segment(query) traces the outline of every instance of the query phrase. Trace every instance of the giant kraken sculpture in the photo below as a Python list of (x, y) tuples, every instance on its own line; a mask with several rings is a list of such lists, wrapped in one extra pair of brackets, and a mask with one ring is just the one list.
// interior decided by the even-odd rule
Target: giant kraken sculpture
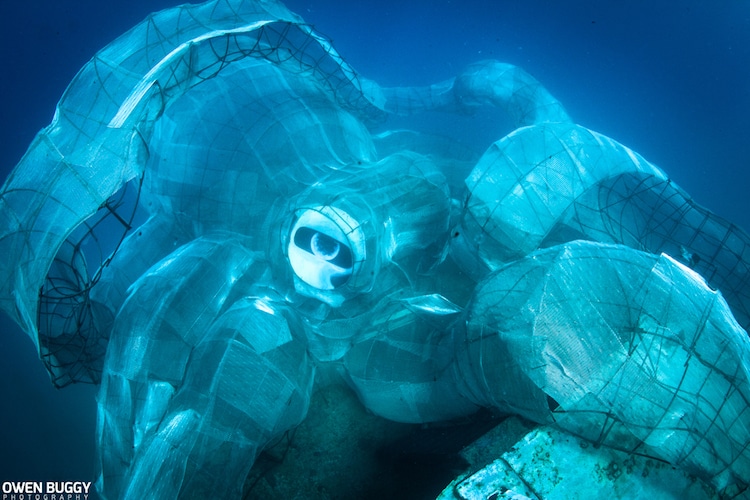
[[(340, 373), (370, 411), (401, 422), (431, 422), (465, 416), (483, 407), (548, 424), (598, 444), (659, 457), (705, 479), (727, 494), (743, 490), (750, 480), (747, 329), (750, 317), (748, 234), (696, 204), (659, 169), (622, 144), (574, 123), (558, 101), (522, 69), (495, 61), (477, 62), (451, 80), (420, 88), (383, 88), (359, 75), (304, 21), (274, 1), (215, 0), (156, 13), (98, 53), (78, 74), (59, 103), (53, 122), (40, 132), (3, 187), (0, 204), (0, 306), (31, 335), (56, 386), (82, 381), (99, 384), (98, 442), (100, 449), (99, 491), (107, 498), (238, 497), (248, 471), (264, 446), (305, 418), (317, 368)], [(487, 105), (508, 114), (518, 127), (475, 158), (456, 144), (414, 132), (383, 128), (388, 116), (432, 111), (465, 114)]]

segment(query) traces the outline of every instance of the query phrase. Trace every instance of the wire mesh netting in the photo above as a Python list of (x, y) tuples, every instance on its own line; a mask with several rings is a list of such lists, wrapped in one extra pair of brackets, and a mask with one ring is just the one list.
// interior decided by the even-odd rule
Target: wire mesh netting
[(107, 201), (102, 209), (75, 230), (65, 241), (53, 261), (40, 293), (38, 315), (40, 358), (47, 368), (56, 387), (62, 387), (74, 382), (99, 383), (109, 332), (97, 327), (105, 318), (94, 319), (97, 314), (110, 314), (104, 309), (95, 310), (97, 303), (90, 300), (90, 290), (100, 281), (102, 270), (108, 265), (129, 231), (141, 223), (136, 217), (142, 179), (128, 182), (123, 189)]
[[(156, 13), (101, 51), (82, 69), (63, 96), (52, 124), (40, 133), (1, 190), (0, 211), (0, 306), (32, 336), (56, 386), (77, 382), (99, 383), (101, 491), (110, 496), (237, 494), (258, 451), (303, 419), (309, 402), (315, 363), (334, 362), (370, 410), (398, 421), (423, 422), (453, 418), (485, 406), (554, 425), (597, 443), (659, 457), (724, 487), (744, 488), (750, 480), (748, 457), (748, 325), (750, 314), (748, 233), (697, 205), (658, 168), (618, 142), (573, 123), (561, 104), (534, 78), (512, 65), (491, 61), (473, 64), (455, 78), (427, 87), (382, 88), (357, 74), (321, 35), (277, 2), (215, 0)], [(438, 111), (467, 114), (484, 105), (501, 109), (518, 128), (476, 156), (450, 141), (404, 131), (374, 131), (388, 115)], [(454, 169), (476, 162), (462, 182)]]

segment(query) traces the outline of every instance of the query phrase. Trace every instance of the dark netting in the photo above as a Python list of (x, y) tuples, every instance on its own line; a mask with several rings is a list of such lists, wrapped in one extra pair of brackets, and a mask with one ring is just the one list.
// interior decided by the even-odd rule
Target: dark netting
[(750, 235), (744, 230), (697, 204), (671, 180), (633, 172), (607, 179), (577, 199), (560, 225), (551, 232), (550, 240), (565, 238), (570, 240), (569, 230), (586, 239), (617, 242), (653, 253), (666, 253), (698, 272), (713, 287), (721, 291), (741, 326), (747, 331), (750, 325)]
[(142, 179), (130, 182), (114, 196), (105, 202), (104, 206), (66, 239), (52, 264), (44, 285), (40, 291), (38, 317), (40, 356), (50, 374), (53, 384), (59, 388), (75, 382), (96, 383), (100, 380), (109, 331), (98, 326), (98, 322), (112, 319), (100, 317), (109, 313), (90, 300), (90, 292), (100, 279), (102, 271), (111, 261), (129, 231), (142, 223), (142, 216), (138, 218), (138, 206)]

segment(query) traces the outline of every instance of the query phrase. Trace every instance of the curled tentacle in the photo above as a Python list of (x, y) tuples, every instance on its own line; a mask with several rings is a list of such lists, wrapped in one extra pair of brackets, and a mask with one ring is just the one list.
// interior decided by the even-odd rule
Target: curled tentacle
[(534, 250), (577, 239), (623, 244), (653, 253), (666, 253), (694, 268), (723, 293), (743, 326), (748, 327), (750, 300), (747, 290), (750, 278), (750, 235), (697, 204), (658, 168), (633, 151), (613, 140), (580, 126), (569, 123), (547, 123), (517, 130), (494, 144), (480, 160), (466, 181), (465, 212), (452, 248), (454, 257), (469, 272), (478, 277)]
[(522, 69), (511, 64), (490, 60), (475, 63), (469, 66), (457, 77), (425, 87), (411, 87), (385, 88), (381, 90), (384, 99), (383, 108), (390, 113), (405, 115), (431, 110), (437, 110), (455, 113), (469, 113), (479, 107), (495, 107), (506, 113), (516, 127), (520, 127), (548, 122), (570, 122), (570, 118), (560, 102), (549, 93), (543, 85)]
[(720, 490), (732, 485), (744, 489), (750, 482), (750, 339), (734, 319), (722, 296), (709, 288), (698, 275), (669, 257), (647, 254), (624, 247), (585, 242), (575, 242), (540, 251), (499, 269), (479, 285), (469, 311), (467, 339), (458, 338), (460, 379), (475, 402), (518, 413), (541, 423), (550, 423), (589, 440), (632, 452), (653, 454), (709, 480)]

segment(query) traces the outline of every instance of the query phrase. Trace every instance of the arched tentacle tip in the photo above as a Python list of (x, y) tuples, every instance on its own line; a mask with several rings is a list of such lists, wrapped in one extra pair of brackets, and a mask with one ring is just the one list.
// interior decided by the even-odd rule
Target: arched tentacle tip
[(491, 106), (504, 110), (518, 127), (533, 125), (547, 122), (566, 123), (572, 121), (561, 103), (537, 80), (522, 69), (514, 65), (494, 60), (487, 60), (470, 64), (455, 80), (452, 89), (458, 108), (470, 109), (482, 106)]

